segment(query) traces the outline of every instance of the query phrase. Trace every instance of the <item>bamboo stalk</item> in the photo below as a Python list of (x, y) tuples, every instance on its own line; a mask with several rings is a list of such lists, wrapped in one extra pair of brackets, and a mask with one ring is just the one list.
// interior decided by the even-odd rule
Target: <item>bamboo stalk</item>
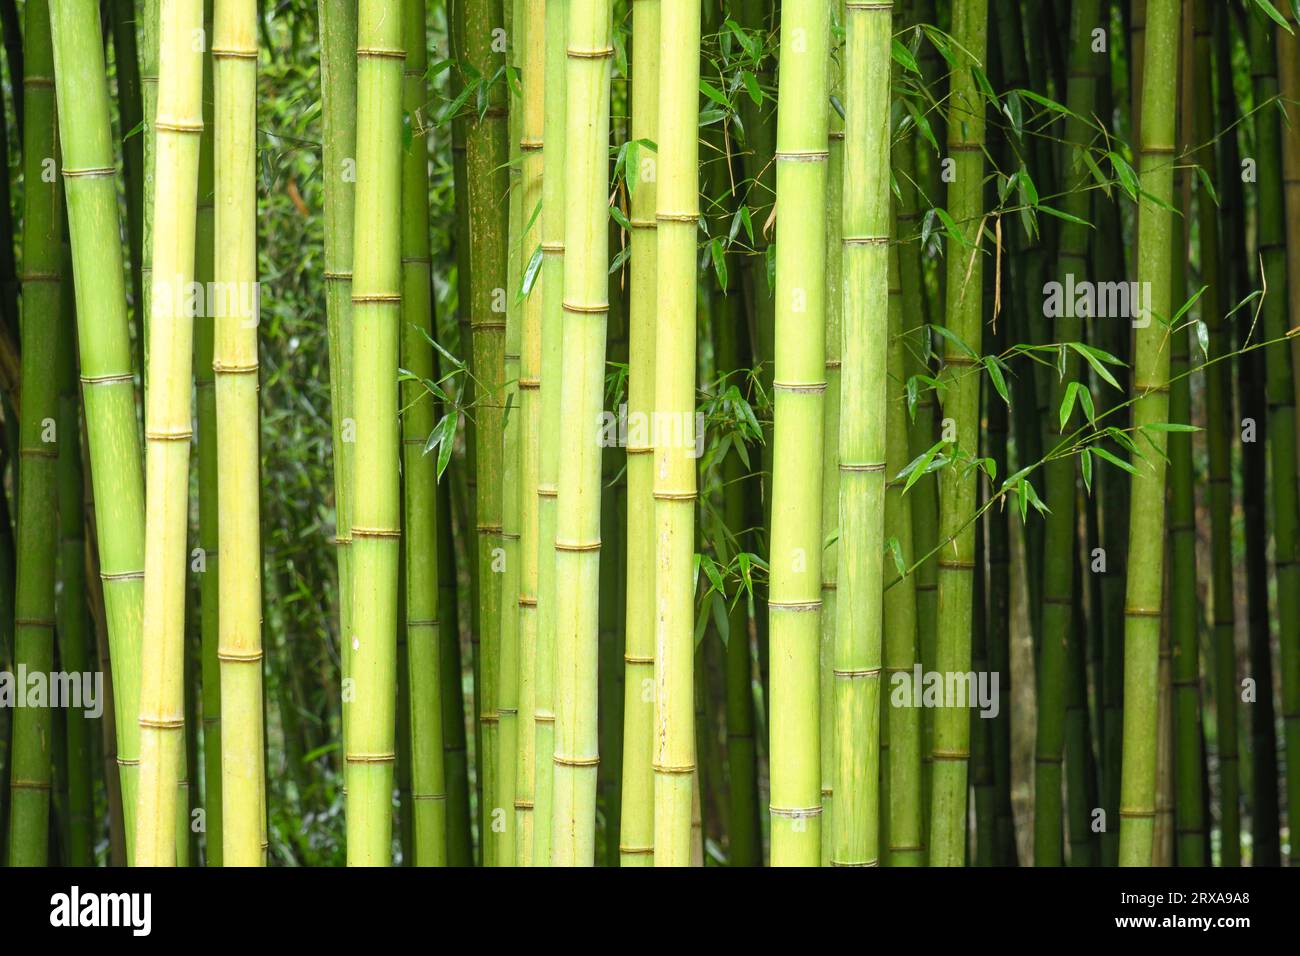
[(122, 146), (124, 178), (126, 188), (129, 256), (132, 296), (138, 323), (142, 315), (144, 289), (141, 268), (143, 259), (144, 167), (144, 136), (139, 133), (129, 136), (141, 124), (143, 107), (137, 34), (136, 0), (111, 0), (111, 25), (120, 130), (125, 139)]
[[(329, 356), (334, 489), (340, 656), (344, 686), (350, 687), (352, 618), (351, 577), (351, 504), (353, 475), (352, 364), (352, 304), (353, 208), (355, 199), (356, 113), (356, 3), (320, 0), (321, 63), (325, 229), (324, 258)], [(345, 753), (352, 694), (342, 694), (342, 731)]]
[[(57, 469), (60, 586), (56, 599), (56, 623), (60, 669), (69, 674), (91, 672), (87, 605), (80, 408), (77, 375), (75, 305), (71, 291), (61, 285), (61, 314), (57, 370), (59, 455)], [(67, 862), (74, 866), (90, 866), (94, 862), (93, 849), (97, 821), (94, 816), (93, 732), (82, 709), (70, 708), (66, 713), (68, 810), (69, 836)], [(71, 274), (70, 250), (65, 236), (61, 257), (62, 276)]]
[[(1279, 91), (1287, 117), (1282, 128), (1282, 171), (1285, 213), (1287, 280), (1289, 311), (1292, 316), (1300, 316), (1300, 40), (1296, 31), (1300, 25), (1298, 21), (1294, 4), (1282, 8), (1291, 30), (1275, 29)], [(1291, 340), (1291, 360), (1293, 369), (1300, 368), (1300, 337)], [(1300, 405), (1300, 375), (1293, 374), (1296, 402)], [(1297, 441), (1300, 442), (1300, 417), (1297, 421)]]
[(142, 385), (146, 394), (148, 385), (149, 328), (152, 317), (152, 294), (154, 206), (155, 202), (157, 138), (155, 123), (157, 110), (160, 63), (160, 0), (142, 0), (142, 8), (137, 12), (141, 22), (139, 61), (143, 129), (140, 134), (143, 142), (142, 231), (142, 248), (139, 269), (142, 298), (136, 318), (137, 345)]
[[(623, 762), (620, 843), (620, 866), (644, 866), (653, 864), (654, 838), (654, 692), (655, 614), (654, 589), (647, 586), (655, 574), (655, 505), (653, 495), (653, 436), (643, 428), (634, 433), (629, 429), (627, 455), (628, 540)], [(655, 407), (657, 288), (657, 168), (660, 155), (641, 143), (658, 143), (661, 0), (633, 0), (632, 11), (631, 138), (636, 159), (628, 176), (631, 218), (628, 421), (648, 421)]]
[(556, 608), (555, 653), (555, 725), (551, 865), (587, 866), (594, 865), (598, 737), (597, 730), (598, 588), (600, 552), (601, 448), (598, 438), (604, 379), (605, 338), (608, 309), (608, 231), (607, 220), (611, 10), (608, 0), (570, 0), (566, 72), (565, 228), (567, 259), (564, 281), (558, 487), (555, 542)]
[(702, 8), (698, 0), (660, 6), (658, 64), (659, 68), (657, 181), (655, 197), (657, 284), (655, 290), (654, 421), (673, 424), (652, 429), (655, 546), (654, 727), (652, 759), (654, 778), (654, 862), (657, 867), (692, 865), (692, 789), (696, 778), (693, 567), (696, 464), (693, 458), (695, 419), (696, 340), (695, 237), (699, 221), (698, 134), (699, 56)]
[(889, 246), (890, 206), (889, 177), (892, 4), (847, 0), (845, 54), (845, 144), (843, 194), (843, 290), (842, 391), (839, 418), (838, 502), (841, 557), (834, 665), (834, 784), (836, 812), (832, 818), (832, 866), (879, 865), (880, 791), (880, 674), (882, 664), (887, 360), (889, 336)]
[(1120, 864), (1127, 866), (1150, 865), (1154, 830), (1156, 767), (1156, 695), (1164, 564), (1165, 484), (1165, 433), (1158, 426), (1168, 421), (1169, 350), (1163, 325), (1170, 315), (1170, 240), (1173, 167), (1172, 162), (1176, 92), (1175, 75), (1180, 0), (1148, 0), (1146, 14), (1140, 160), (1140, 178), (1145, 197), (1139, 202), (1139, 281), (1151, 283), (1151, 310), (1135, 333), (1133, 426), (1152, 442), (1155, 453), (1135, 465), (1139, 473), (1131, 480), (1128, 575), (1125, 606), (1124, 737), (1120, 814)]
[(355, 221), (368, 226), (354, 231), (353, 318), (353, 406), (356, 423), (352, 522), (353, 552), (353, 706), (347, 727), (348, 865), (382, 866), (391, 864), (391, 798), (394, 770), (397, 609), (400, 509), (396, 466), (398, 451), (396, 382), (401, 294), (400, 231), (391, 227), (398, 222), (400, 202), (402, 40), (400, 7), (396, 0), (363, 0), (358, 9), (357, 162)]
[[(1045, 527), (1042, 624), (1038, 672), (1038, 701), (1035, 758), (1034, 818), (1035, 823), (1034, 860), (1036, 866), (1060, 866), (1063, 862), (1062, 823), (1062, 793), (1070, 646), (1084, 636), (1073, 631), (1073, 585), (1076, 542), (1076, 455), (1060, 454), (1047, 460), (1046, 471), (1047, 514)], [(1092, 54), (1092, 32), (1099, 13), (1096, 0), (1081, 0), (1072, 7), (1071, 75), (1067, 87), (1067, 107), (1073, 115), (1066, 117), (1065, 142), (1085, 148), (1089, 138), (1088, 120), (1095, 102), (1095, 74), (1086, 68)], [(1087, 226), (1067, 220), (1060, 231), (1056, 270), (1062, 286), (1087, 273)], [(1067, 144), (1068, 156), (1063, 160), (1065, 192), (1061, 199), (1063, 211), (1078, 220), (1087, 219), (1091, 198), (1084, 185), (1090, 174)], [(1053, 384), (1052, 410), (1061, 408), (1073, 383), (1080, 383), (1080, 359), (1072, 349), (1065, 349), (1063, 371)], [(1071, 304), (1056, 320), (1052, 337), (1057, 343), (1080, 342), (1084, 323)], [(1047, 429), (1049, 442), (1055, 452), (1075, 427), (1055, 414)]]
[[(220, 659), (219, 654), (218, 507), (218, 469), (215, 376), (213, 370), (214, 322), (208, 309), (194, 319), (194, 366), (196, 419), (198, 427), (197, 456), (199, 499), (199, 546), (203, 554), (204, 568), (200, 580), (200, 606), (202, 717), (204, 754), (203, 797), (207, 865), (222, 866), (223, 858)], [(195, 280), (205, 289), (212, 279), (215, 261), (214, 228), (214, 180), (212, 84), (212, 58), (204, 55), (204, 128), (200, 138), (196, 232)], [(205, 29), (210, 36), (213, 0), (204, 0)]]
[[(1297, 501), (1296, 411), (1291, 350), (1280, 343), (1268, 347), (1264, 356), (1268, 405), (1268, 432), (1272, 487), (1274, 563), (1277, 586), (1278, 641), (1287, 768), (1300, 767), (1300, 505)], [(1287, 316), (1284, 199), (1280, 166), (1282, 149), (1281, 119), (1277, 109), (1264, 109), (1255, 114), (1256, 149), (1259, 156), (1257, 246), (1262, 261), (1263, 279), (1272, 294), (1265, 296), (1261, 305), (1263, 341), (1277, 340), (1286, 335), (1294, 320)], [(1270, 39), (1275, 28), (1263, 22), (1263, 11), (1252, 11), (1248, 35), (1255, 102), (1262, 105), (1278, 95), (1276, 51)], [(1286, 774), (1287, 819), (1300, 821), (1300, 772)]]
[(107, 85), (97, 6), (92, 0), (61, 0), (50, 9), (57, 93), (66, 108), (59, 110), (64, 179), (73, 259), (84, 410), (97, 515), (97, 540), (113, 669), (118, 753), (128, 856), (133, 856), (139, 746), (138, 719), (144, 558), (144, 489), (126, 309)]
[(828, 5), (822, 0), (792, 0), (784, 7), (781, 25), (776, 163), (776, 350), (770, 598), (771, 865), (817, 865), (821, 859), (820, 750), (818, 688), (821, 603), (821, 453), (825, 383), (825, 227), (806, 210), (822, 208), (827, 190), (828, 118), (825, 110), (808, 108), (827, 99), (829, 40)]
[(423, 450), (436, 423), (434, 398), (421, 380), (435, 379), (435, 361), (430, 339), (434, 331), (431, 293), (428, 192), (428, 130), (423, 110), (427, 100), (426, 0), (402, 0), (402, 37), (406, 55), (402, 84), (403, 107), (412, 136), (402, 155), (400, 365), (414, 377), (402, 382), (403, 537), (407, 658), (409, 689), (411, 801), (415, 866), (439, 866), (447, 863), (447, 797), (443, 750), (440, 639), (443, 617), (439, 601), (437, 485), (437, 457)]
[[(950, 340), (945, 339), (943, 415), (954, 424), (955, 444), (949, 453), (952, 463), (940, 473), (940, 526), (939, 535), (937, 633), (934, 669), (942, 673), (964, 673), (970, 669), (974, 525), (976, 474), (963, 463), (977, 455), (980, 378), (972, 368), (974, 361)], [(983, 268), (969, 264), (981, 249), (984, 105), (968, 63), (952, 74), (948, 116), (948, 146), (955, 178), (948, 197), (948, 211), (963, 235), (950, 238), (946, 254), (946, 329), (965, 343), (980, 343)], [(933, 729), (930, 858), (933, 865), (960, 866), (965, 858), (966, 789), (970, 726), (966, 707), (941, 707), (934, 712)], [(982, 61), (986, 50), (987, 0), (955, 0), (951, 35), (970, 56)]]
[[(46, 157), (58, 157), (52, 46), (46, 2), (35, 0), (25, 7), (24, 53), (23, 210), (21, 359), (22, 403), (19, 424), (20, 455), (17, 482), (18, 507), (16, 541), (17, 566), (13, 668), (50, 676), (54, 669), (56, 528), (58, 505), (56, 480), (59, 408), (57, 371), (60, 346), (62, 243), (61, 187), (57, 176), (45, 173)], [(10, 802), (8, 858), (10, 866), (43, 866), (47, 864), (51, 787), (51, 747), (55, 727), (49, 705), (17, 708), (12, 719), (13, 749), (10, 764)], [(75, 427), (64, 443), (78, 440)]]
[(524, 219), (520, 250), (526, 283), (531, 272), (532, 282), (522, 302), (520, 362), (518, 389), (521, 421), (519, 503), (520, 519), (518, 618), (518, 720), (515, 801), (516, 835), (514, 864), (527, 866), (533, 864), (534, 802), (536, 774), (535, 674), (538, 632), (539, 553), (539, 488), (542, 436), (542, 315), (545, 277), (541, 273), (544, 261), (540, 244), (544, 165), (546, 3), (542, 0), (524, 0), (524, 17), (519, 26), (523, 38), (522, 77), (524, 97), (520, 149), (522, 156), (521, 213)]
[(500, 79), (487, 85), (506, 65), (496, 40), (503, 23), (502, 0), (466, 0), (463, 42), (465, 64), (477, 71), (486, 108), (477, 112), (467, 128), (468, 217), (475, 227), (469, 230), (470, 294), (469, 310), (473, 341), (471, 371), (475, 380), (477, 569), (479, 594), (479, 719), (481, 739), (479, 766), (483, 789), (481, 843), (484, 863), (495, 859), (496, 834), (492, 814), (500, 805), (496, 788), (499, 662), (502, 590), (496, 577), (502, 569), (502, 441), (504, 417), (504, 339), (507, 292), (507, 203), (508, 186), (506, 86)]
[(137, 797), (136, 866), (176, 865), (177, 782), (181, 779), (185, 723), (183, 681), (188, 472), (192, 408), (190, 402), (193, 322), (185, 307), (194, 272), (199, 135), (202, 129), (202, 55), (191, 39), (202, 26), (202, 0), (167, 0), (160, 10), (160, 95), (154, 124), (156, 131), (154, 202), (151, 343), (148, 353), (152, 386), (146, 400), (147, 482), (150, 506), (146, 516), (145, 596), (140, 705), (140, 777)]
[(543, 298), (541, 340), (541, 379), (546, 384), (542, 391), (538, 497), (538, 629), (535, 660), (534, 689), (535, 754), (542, 760), (535, 778), (533, 865), (550, 865), (554, 771), (546, 755), (554, 755), (555, 727), (555, 647), (557, 624), (556, 526), (560, 433), (565, 236), (566, 106), (567, 97), (566, 54), (568, 0), (548, 0), (545, 13), (544, 88), (545, 115), (543, 137), (551, 146), (544, 151), (541, 232)]

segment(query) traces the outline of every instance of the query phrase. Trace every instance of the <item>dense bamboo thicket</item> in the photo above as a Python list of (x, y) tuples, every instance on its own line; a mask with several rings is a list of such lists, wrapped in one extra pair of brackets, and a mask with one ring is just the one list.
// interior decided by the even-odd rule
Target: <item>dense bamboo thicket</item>
[(1300, 35), (1294, 4), (1265, 0), (354, 0), (0, 0), (0, 802), (0, 857), (12, 865), (359, 866), (1274, 866), (1293, 861), (1300, 792)]

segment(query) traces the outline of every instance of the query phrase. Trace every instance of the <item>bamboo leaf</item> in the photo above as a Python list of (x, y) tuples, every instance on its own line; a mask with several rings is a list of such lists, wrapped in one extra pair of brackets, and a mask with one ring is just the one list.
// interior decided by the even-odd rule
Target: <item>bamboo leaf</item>
[(1096, 453), (1102, 459), (1134, 475), (1138, 474), (1138, 470), (1130, 464), (1117, 457), (1099, 445), (1092, 447), (1092, 451)]

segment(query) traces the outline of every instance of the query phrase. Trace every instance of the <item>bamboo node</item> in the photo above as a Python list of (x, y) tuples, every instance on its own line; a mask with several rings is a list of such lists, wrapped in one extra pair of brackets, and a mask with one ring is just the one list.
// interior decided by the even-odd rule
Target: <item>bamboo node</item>
[(166, 442), (177, 441), (190, 441), (193, 436), (192, 430), (187, 428), (185, 429), (163, 430), (159, 429), (147, 429), (145, 433), (146, 440), (150, 440)]
[(939, 569), (958, 570), (973, 570), (975, 567), (975, 562), (956, 559), (939, 558), (937, 562)]
[(487, 534), (491, 535), (496, 534), (500, 534), (502, 530), (501, 525), (497, 524), (487, 524), (481, 523), (476, 526), (477, 532), (481, 534)]
[(797, 808), (780, 808), (769, 805), (769, 811), (771, 815), (791, 819), (804, 819), (814, 817), (821, 816), (823, 808), (819, 805), (811, 807)]
[(80, 382), (85, 385), (131, 383), (134, 381), (133, 374), (129, 373), (119, 373), (94, 376), (80, 375)]
[(554, 723), (556, 718), (554, 714), (548, 714), (539, 712), (535, 712), (533, 719), (535, 723)]
[(600, 59), (612, 57), (614, 51), (612, 46), (605, 46), (607, 47), (585, 49), (570, 47), (566, 50), (567, 56), (571, 58), (586, 59)]
[(185, 725), (184, 716), (177, 718), (155, 718), (140, 716), (138, 719), (138, 725), (142, 728), (147, 728), (165, 730), (183, 729)]
[(101, 572), (100, 576), (102, 581), (106, 582), (136, 580), (144, 580), (144, 570), (111, 573), (105, 572)]
[(358, 58), (398, 59), (405, 60), (406, 56), (406, 51), (402, 49), (375, 47), (358, 47), (356, 54)]
[(967, 761), (970, 757), (969, 751), (941, 751), (936, 749), (931, 752), (932, 759), (936, 761)]
[(351, 296), (351, 300), (354, 305), (365, 304), (376, 304), (380, 305), (389, 304), (401, 304), (401, 293), (372, 293), (374, 294), (359, 295), (355, 294)]
[(530, 800), (520, 799), (516, 799), (514, 802), (515, 809), (523, 811), (530, 811), (534, 809), (534, 802)]
[(23, 87), (40, 87), (51, 88), (55, 85), (53, 77), (37, 75), (33, 75), (23, 76)]
[[(874, 859), (869, 861), (859, 862), (843, 862), (832, 859), (829, 864), (833, 867), (864, 868), (879, 867), (879, 859)], [(864, 9), (862, 6), (857, 9)]]
[(540, 389), (541, 385), (540, 379), (519, 377), (517, 384), (519, 389), (531, 391)]
[(406, 622), (408, 628), (419, 627), (437, 627), (440, 623), (439, 619), (408, 619)]
[(426, 256), (401, 256), (401, 264), (431, 264), (431, 256), (424, 255)]
[(1121, 807), (1119, 811), (1119, 815), (1122, 819), (1126, 818), (1135, 819), (1150, 819), (1156, 816), (1156, 810), (1142, 810), (1125, 808)]
[(698, 495), (697, 491), (654, 491), (653, 496), (654, 500), (667, 501), (693, 501), (697, 499)]
[(538, 603), (536, 597), (530, 597), (520, 596), (518, 599), (518, 606), (524, 608), (536, 608)]
[(565, 542), (557, 539), (554, 546), (556, 551), (578, 553), (599, 552), (602, 543), (598, 540), (594, 542)]
[(802, 383), (773, 381), (773, 388), (778, 391), (784, 391), (794, 393), (816, 394), (825, 393), (827, 386), (825, 382), (810, 382)]
[(62, 277), (60, 273), (42, 272), (25, 272), (18, 278), (22, 284), (33, 282), (58, 283), (62, 281)]
[(881, 0), (846, 0), (845, 6), (846, 10), (855, 11), (883, 11), (892, 9), (893, 3), (888, 0), (881, 2)]
[(215, 46), (211, 50), (211, 56), (215, 59), (251, 59), (256, 60), (258, 56), (258, 50), (255, 48), (219, 47)]
[(401, 538), (401, 529), (384, 528), (362, 527), (354, 525), (352, 529), (352, 535), (355, 539), (357, 537), (370, 538)]
[(979, 360), (963, 354), (964, 355), (953, 355), (951, 356), (945, 355), (943, 360), (945, 365), (967, 367), (981, 364)]
[(1158, 618), (1162, 616), (1162, 609), (1156, 609), (1126, 606), (1124, 610), (1125, 616)]
[(577, 304), (564, 301), (562, 305), (563, 311), (576, 314), (585, 314), (600, 315), (607, 314), (609, 310), (609, 304)]
[(117, 757), (116, 762), (119, 767), (139, 767), (141, 762), (138, 758), (132, 759)]
[(498, 707), (497, 713), (499, 717), (504, 715), (517, 716), (518, 712), (517, 708)]
[(813, 601), (773, 601), (769, 600), (768, 605), (769, 609), (792, 611), (793, 612), (807, 612), (820, 611), (823, 603), (819, 600)]
[(870, 678), (879, 676), (881, 672), (881, 667), (871, 668), (843, 669), (835, 668), (832, 671), (833, 676), (838, 678), (840, 677), (852, 680)]
[(446, 794), (427, 793), (412, 793), (411, 796), (414, 801), (424, 801), (441, 802), (447, 799)]
[(620, 854), (633, 855), (653, 855), (654, 851), (654, 846), (635, 846), (625, 845), (620, 843), (619, 848)]
[(697, 222), (701, 217), (699, 213), (685, 212), (680, 213), (666, 212), (656, 212), (656, 222)]
[(203, 120), (194, 120), (174, 119), (168, 120), (156, 119), (154, 124), (157, 131), (162, 132), (170, 132), (182, 134), (197, 134), (203, 131)]
[(48, 781), (40, 781), (15, 778), (11, 780), (10, 786), (14, 789), (35, 790), (43, 790), (47, 791), (52, 789), (52, 784)]
[(351, 281), (353, 276), (352, 271), (332, 271), (328, 270), (324, 272), (324, 278), (328, 281), (344, 280)]
[(541, 485), (539, 484), (537, 488), (537, 493), (539, 497), (545, 497), (554, 498), (558, 497), (558, 492), (556, 487), (552, 485)]
[(657, 221), (652, 219), (643, 219), (633, 218), (629, 220), (629, 225), (634, 229), (653, 229), (657, 228)]
[(565, 244), (562, 242), (544, 242), (540, 243), (543, 255), (563, 255), (565, 250)]
[(590, 757), (574, 757), (557, 754), (553, 754), (553, 761), (556, 765), (580, 768), (590, 767), (594, 768), (598, 766), (600, 761), (598, 756)]
[(785, 151), (777, 150), (774, 155), (777, 161), (807, 163), (822, 162), (827, 160), (829, 156), (829, 150), (795, 150)]
[(656, 773), (660, 773), (670, 775), (681, 775), (694, 773), (697, 767), (694, 763), (683, 765), (671, 765), (654, 762), (651, 769)]
[(109, 176), (115, 175), (116, 169), (110, 165), (106, 167), (66, 168), (62, 169), (62, 175), (66, 178), (91, 178)]
[(247, 651), (225, 651), (218, 649), (217, 657), (219, 661), (234, 663), (257, 663), (261, 661), (264, 655), (261, 650)]
[(626, 455), (652, 454), (654, 450), (653, 446), (635, 445), (629, 443), (625, 448)]
[(56, 626), (54, 619), (36, 618), (16, 618), (14, 622), (15, 627), (29, 627), (47, 629), (52, 629)]
[(395, 761), (395, 754), (391, 752), (386, 753), (348, 753), (345, 757), (345, 762), (351, 764), (376, 764), (391, 763)]
[(625, 653), (624, 658), (625, 664), (640, 665), (654, 665), (654, 657), (648, 657), (633, 655)]
[(847, 472), (876, 473), (883, 473), (886, 468), (886, 462), (870, 463), (853, 463), (841, 462), (838, 467), (840, 471)]
[(35, 458), (56, 459), (58, 456), (57, 450), (43, 447), (24, 447), (20, 449), (20, 457), (25, 458)]
[(519, 149), (525, 152), (542, 150), (544, 145), (543, 140), (539, 139), (521, 138), (519, 145)]
[(842, 243), (846, 246), (887, 246), (890, 240), (888, 235), (882, 236), (846, 236), (842, 237)]

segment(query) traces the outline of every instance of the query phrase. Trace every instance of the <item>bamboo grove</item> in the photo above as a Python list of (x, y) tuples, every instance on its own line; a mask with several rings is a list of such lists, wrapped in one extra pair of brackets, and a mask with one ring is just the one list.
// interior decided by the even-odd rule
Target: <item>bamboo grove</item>
[(0, 782), (0, 855), (9, 865), (828, 866), (1271, 866), (1295, 861), (1300, 776), (1300, 4), (1283, 0), (241, 0), (0, 0)]

